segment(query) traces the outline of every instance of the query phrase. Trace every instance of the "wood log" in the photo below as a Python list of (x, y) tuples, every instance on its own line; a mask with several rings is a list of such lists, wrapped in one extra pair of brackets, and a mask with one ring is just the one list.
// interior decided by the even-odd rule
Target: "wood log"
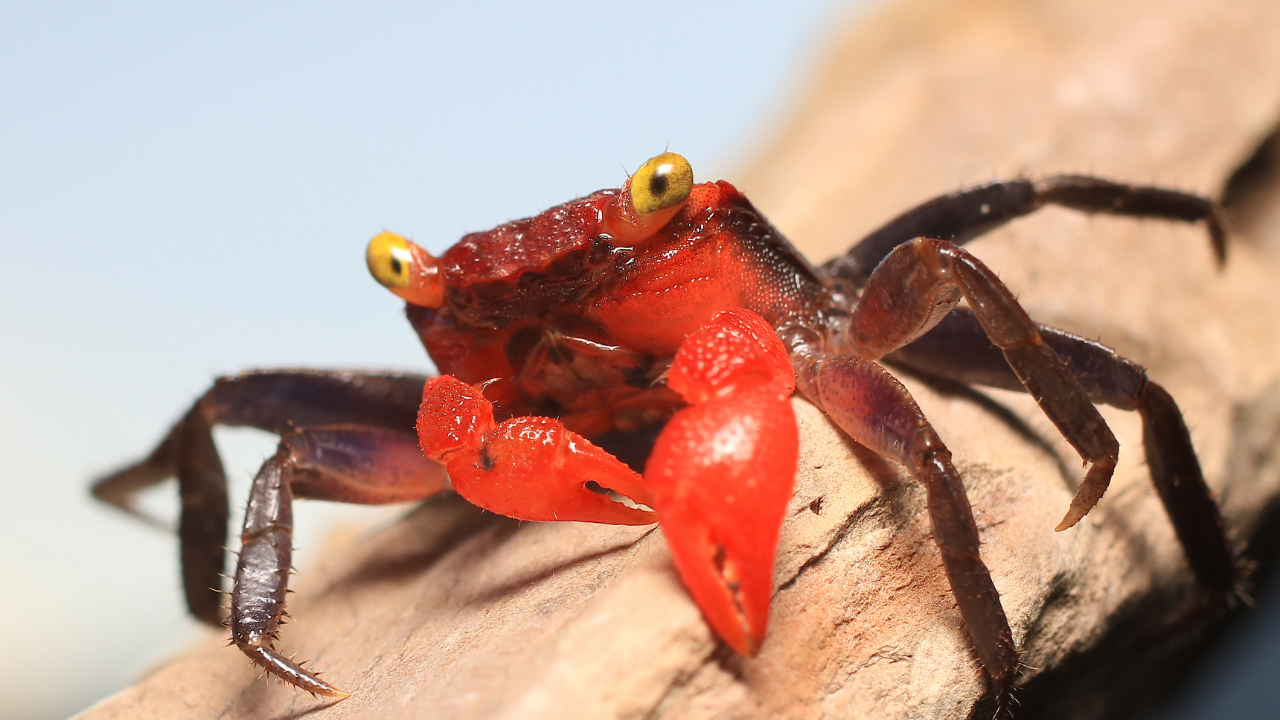
[[(448, 497), (426, 503), (403, 522), (327, 556), (300, 580), (282, 650), (302, 649), (353, 697), (335, 704), (260, 680), (244, 658), (213, 638), (79, 718), (323, 718), (951, 718), (986, 713), (985, 686), (930, 536), (923, 491), (898, 467), (845, 440), (811, 405), (796, 399), (803, 441), (797, 491), (781, 536), (769, 635), (758, 657), (741, 659), (714, 639), (673, 572), (660, 529), (510, 522)], [(943, 192), (997, 177), (1083, 171), (1121, 180), (1169, 185), (1218, 197), (1280, 121), (1280, 5), (1268, 0), (971, 0), (903, 0), (862, 15), (838, 37), (781, 129), (732, 180), (813, 260), (823, 261), (907, 207)], [(968, 486), (990, 567), (1023, 657), (1022, 716), (1101, 717), (1125, 712), (1164, 690), (1152, 679), (1176, 666), (1221, 613), (1207, 612), (1146, 473), (1137, 415), (1103, 409), (1123, 447), (1111, 490), (1084, 522), (1066, 533), (1053, 532), (1081, 475), (1078, 458), (1026, 396), (1002, 391), (948, 394), (905, 374), (904, 380), (951, 450)], [(1237, 543), (1245, 547), (1272, 523), (1280, 486), (1280, 333), (1280, 294), (1269, 291), (1280, 267), (1280, 164), (1264, 150), (1231, 186), (1234, 232), (1227, 267), (1217, 270), (1203, 228), (1044, 210), (970, 245), (1014, 290), (1035, 319), (1102, 340), (1143, 365), (1177, 398)]]

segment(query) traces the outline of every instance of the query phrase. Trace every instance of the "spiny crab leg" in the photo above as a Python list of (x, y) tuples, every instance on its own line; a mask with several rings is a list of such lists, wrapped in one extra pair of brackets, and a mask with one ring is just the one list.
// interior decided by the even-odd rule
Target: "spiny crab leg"
[(294, 496), (369, 503), (421, 500), (447, 488), (447, 479), (440, 466), (423, 458), (411, 434), (352, 424), (296, 429), (284, 435), (276, 454), (262, 464), (251, 489), (242, 532), (242, 545), (236, 570), (229, 622), (233, 643), (256, 664), (285, 681), (311, 693), (341, 699), (349, 694), (319, 679), (318, 674), (281, 655), (274, 647), (285, 612), (285, 600), (292, 559), (292, 502)]
[[(752, 311), (738, 309), (723, 311), (684, 341), (670, 369), (669, 384), (691, 404), (673, 417), (659, 436), (643, 478), (554, 418), (522, 417), (494, 423), (492, 406), (477, 389), (447, 375), (427, 382), (418, 421), (420, 441), (426, 456), (445, 465), (456, 491), (473, 504), (497, 513), (524, 520), (571, 520), (620, 524), (648, 524), (660, 518), (679, 574), (714, 631), (739, 653), (754, 654), (764, 635), (772, 589), (773, 560), (779, 529), (793, 485), (798, 452), (798, 433), (788, 398), (795, 384), (787, 355), (774, 329)], [(626, 506), (588, 488), (591, 482), (653, 508), (656, 512)]]
[[(214, 627), (224, 625), (221, 580), (225, 571), (229, 510), (225, 474), (211, 433), (214, 426), (248, 426), (296, 439), (307, 437), (309, 446), (327, 458), (347, 458), (347, 467), (304, 475), (305, 484), (293, 486), (295, 496), (363, 503), (395, 502), (421, 497), (420, 488), (438, 486), (445, 476), (437, 467), (433, 479), (410, 431), (426, 376), (402, 373), (359, 372), (342, 370), (257, 370), (218, 378), (184, 415), (149, 456), (96, 481), (92, 492), (100, 499), (164, 528), (168, 523), (150, 518), (134, 503), (138, 491), (177, 475), (181, 501), (180, 530), (183, 585), (191, 614)], [(336, 435), (317, 430), (324, 426), (345, 428)], [(305, 434), (292, 433), (292, 428), (307, 428)], [(402, 451), (407, 444), (413, 449), (413, 457)]]
[(242, 546), (236, 572), (236, 581), (231, 597), (230, 625), (233, 642), (256, 664), (289, 683), (309, 692), (339, 699), (349, 697), (347, 693), (332, 686), (276, 651), (274, 645), (282, 619), (292, 558), (292, 469), (287, 449), (283, 447), (263, 465), (253, 482), (242, 535)]

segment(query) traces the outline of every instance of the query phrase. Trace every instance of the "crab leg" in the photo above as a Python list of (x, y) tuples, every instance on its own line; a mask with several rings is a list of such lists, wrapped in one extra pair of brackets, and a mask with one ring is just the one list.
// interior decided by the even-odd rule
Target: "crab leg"
[(455, 489), (473, 503), (497, 513), (525, 520), (570, 520), (625, 524), (654, 523), (654, 513), (626, 506), (589, 487), (591, 483), (654, 508), (663, 525), (677, 570), (714, 631), (739, 653), (754, 654), (764, 634), (772, 588), (773, 559), (779, 530), (794, 480), (798, 450), (796, 422), (787, 398), (795, 387), (789, 359), (774, 329), (755, 313), (741, 309), (724, 311), (684, 341), (669, 372), (669, 385), (691, 404), (674, 415), (659, 436), (643, 477), (550, 417), (519, 417), (495, 424), (492, 406), (478, 390), (448, 376), (427, 382), (418, 423), (421, 446), (428, 457), (445, 464)]
[(412, 435), (367, 426), (329, 426), (294, 430), (283, 437), (276, 454), (265, 462), (254, 479), (245, 516), (241, 547), (231, 599), (230, 625), (233, 642), (254, 662), (276, 676), (308, 692), (333, 697), (347, 697), (344, 692), (318, 679), (316, 675), (280, 655), (274, 648), (282, 618), (291, 563), (292, 501), (294, 495), (369, 504), (424, 499), (447, 487), (448, 480), (441, 466), (423, 458)]
[(962, 294), (990, 340), (998, 346), (1027, 391), (1090, 467), (1057, 531), (1074, 526), (1104, 494), (1118, 460), (1119, 444), (1077, 380), (1044, 341), (1033, 323), (1008, 289), (983, 263), (951, 242), (919, 238), (896, 248), (875, 270), (853, 313), (845, 340), (859, 357), (875, 360), (927, 332), (951, 311)]
[(182, 502), (179, 529), (185, 594), (190, 612), (203, 621), (214, 625), (222, 623), (220, 589), (227, 543), (228, 504), (225, 475), (212, 436), (213, 425), (250, 426), (284, 435), (291, 427), (348, 423), (399, 431), (412, 440), (407, 431), (412, 425), (425, 375), (296, 370), (247, 372), (237, 376), (220, 378), (201, 396), (148, 457), (99, 480), (92, 487), (96, 497), (150, 521), (131, 504), (134, 493), (177, 474)]
[[(1040, 325), (1037, 331), (1079, 381), (1091, 401), (1138, 412), (1143, 417), (1145, 453), (1153, 481), (1197, 579), (1205, 587), (1224, 592), (1234, 591), (1239, 574), (1221, 516), (1203, 475), (1178, 405), (1164, 388), (1147, 378), (1146, 369), (1103, 345), (1057, 329)], [(958, 308), (922, 337), (885, 358), (912, 369), (962, 382), (1026, 391), (998, 348), (990, 342), (973, 313)]]
[(796, 358), (797, 382), (804, 395), (825, 411), (837, 425), (860, 444), (905, 466), (914, 478), (925, 486), (933, 534), (965, 626), (986, 671), (1000, 689), (1006, 689), (1017, 667), (1017, 656), (1008, 622), (988, 570), (980, 556), (978, 531), (961, 478), (951, 461), (951, 455), (907, 391), (896, 379), (876, 363), (855, 356), (818, 353)]
[(178, 530), (184, 589), (192, 615), (208, 623), (220, 623), (221, 599), (219, 592), (225, 561), (225, 549), (229, 512), (225, 473), (212, 436), (212, 424), (207, 402), (201, 401), (192, 407), (173, 434), (178, 439), (177, 468), (181, 506)]
[[(217, 455), (201, 458), (201, 448), (213, 425), (249, 426), (283, 435), (291, 426), (312, 426), (344, 423), (403, 430), (412, 426), (422, 385), (428, 379), (423, 375), (303, 370), (249, 371), (236, 376), (219, 377), (148, 457), (96, 481), (92, 489), (96, 497), (138, 516), (140, 512), (130, 504), (133, 493), (178, 474), (184, 453), (192, 465), (212, 467)], [(183, 424), (191, 425), (184, 433)]]
[(1053, 175), (1038, 181), (1022, 180), (994, 182), (934, 198), (906, 212), (869, 234), (845, 254), (826, 263), (822, 268), (829, 276), (849, 281), (860, 287), (865, 285), (875, 267), (896, 247), (918, 237), (952, 240), (959, 245), (1050, 203), (1086, 212), (1190, 222), (1206, 221), (1215, 254), (1220, 262), (1225, 258), (1225, 234), (1216, 204), (1201, 196), (1155, 187), (1129, 185), (1081, 175)]

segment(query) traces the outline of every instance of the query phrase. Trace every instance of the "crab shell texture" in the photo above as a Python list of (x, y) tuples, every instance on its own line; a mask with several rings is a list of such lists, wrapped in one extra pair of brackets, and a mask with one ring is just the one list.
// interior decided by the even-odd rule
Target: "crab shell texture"
[[(559, 417), (571, 430), (590, 437), (606, 432), (641, 430), (665, 419), (681, 400), (658, 381), (685, 338), (726, 307), (751, 308), (776, 327), (790, 320), (813, 317), (830, 303), (831, 294), (818, 280), (811, 266), (773, 229), (732, 185), (723, 181), (696, 185), (675, 216), (646, 235), (609, 218), (626, 196), (615, 190), (604, 190), (546, 211), (541, 215), (466, 236), (439, 259), (444, 301), (440, 310), (410, 304), (407, 313), (440, 372), (472, 385), (486, 384), (484, 394), (501, 408), (501, 416), (536, 414)], [(563, 339), (581, 352), (565, 352)]]

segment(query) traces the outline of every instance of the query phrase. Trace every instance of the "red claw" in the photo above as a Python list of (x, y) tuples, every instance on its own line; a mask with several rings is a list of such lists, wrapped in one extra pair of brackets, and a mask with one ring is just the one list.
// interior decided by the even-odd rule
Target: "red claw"
[(794, 377), (784, 349), (775, 332), (757, 314), (738, 309), (723, 312), (687, 340), (675, 358), (669, 384), (694, 404), (678, 412), (662, 431), (646, 469), (646, 482), (681, 578), (714, 631), (739, 654), (754, 655), (764, 637), (772, 592), (773, 563), (780, 527), (792, 492), (798, 456), (798, 430), (788, 398), (794, 387)]
[(560, 520), (632, 525), (655, 523), (654, 513), (615, 502), (605, 491), (611, 490), (638, 503), (648, 503), (648, 494), (640, 476), (620, 461), (551, 418), (532, 416), (514, 418), (495, 425), (491, 403), (476, 389), (452, 377), (442, 376), (427, 381), (417, 420), (419, 440), (426, 456), (445, 465), (454, 489), (473, 504), (496, 513), (523, 520)]
[(773, 562), (781, 523), (792, 492), (798, 453), (798, 431), (788, 398), (796, 385), (788, 356), (771, 325), (750, 310), (734, 309), (722, 312), (687, 338), (673, 360), (668, 383), (691, 404), (674, 415), (660, 435), (642, 478), (613, 457), (551, 418), (526, 415), (495, 424), (492, 405), (477, 389), (447, 375), (427, 382), (417, 421), (420, 442), (427, 457), (446, 465), (454, 489), (471, 503), (503, 515), (528, 520), (570, 520), (623, 524), (654, 523), (653, 512), (624, 505), (589, 487), (590, 482), (656, 509), (681, 578), (714, 631), (741, 655), (755, 654), (765, 634), (772, 591)]

